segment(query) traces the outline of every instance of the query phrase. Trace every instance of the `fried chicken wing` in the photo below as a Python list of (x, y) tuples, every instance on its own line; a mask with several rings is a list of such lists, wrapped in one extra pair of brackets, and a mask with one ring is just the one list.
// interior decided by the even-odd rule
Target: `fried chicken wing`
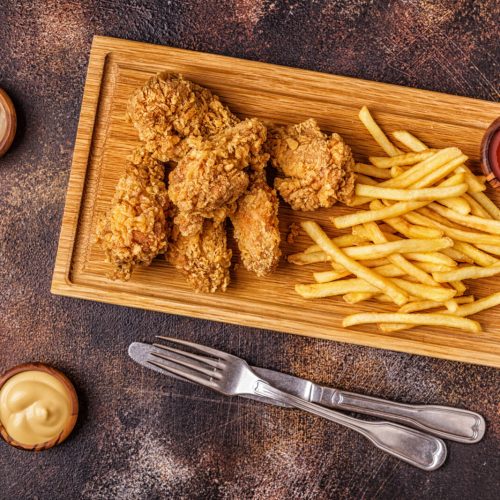
[(280, 245), (281, 238), (279, 229), (278, 210), (279, 201), (275, 190), (269, 187), (265, 178), (265, 173), (261, 171), (253, 174), (251, 183), (247, 191), (238, 201), (237, 211), (230, 217), (234, 228), (234, 237), (237, 242), (241, 255), (242, 262), (246, 269), (253, 272), (260, 277), (267, 275), (275, 269), (281, 256)]
[(137, 265), (148, 266), (154, 258), (165, 250), (168, 225), (166, 216), (169, 205), (167, 190), (164, 181), (164, 169), (163, 165), (151, 157), (149, 153), (139, 148), (130, 157), (125, 173), (118, 181), (110, 208), (106, 215), (99, 220), (96, 230), (96, 240), (106, 254), (106, 261), (112, 264), (113, 270), (110, 276), (112, 279), (129, 280), (133, 269)]
[(149, 79), (145, 85), (135, 91), (128, 104), (127, 115), (139, 134), (140, 139), (145, 143), (145, 147), (152, 155), (156, 159), (163, 162), (172, 161), (179, 161), (187, 151), (186, 139), (194, 137), (206, 137), (214, 135), (226, 128), (233, 126), (239, 121), (220, 100), (207, 89), (185, 79), (179, 74), (161, 73)]
[(166, 256), (168, 261), (184, 274), (188, 282), (196, 292), (213, 293), (219, 290), (225, 291), (230, 281), (229, 269), (231, 264), (232, 251), (227, 248), (227, 238), (224, 224), (216, 224), (211, 221), (205, 220), (201, 232), (191, 236), (183, 236), (176, 225), (173, 229)]
[(190, 146), (188, 151), (169, 175), (169, 197), (179, 211), (175, 221), (184, 236), (192, 235), (201, 230), (203, 219), (212, 219), (219, 224), (229, 215), (235, 211), (238, 198), (246, 191), (249, 181), (248, 174), (245, 169), (253, 165), (260, 165), (267, 154), (260, 152), (266, 139), (266, 128), (259, 120), (252, 118), (243, 121), (207, 139), (196, 138), (187, 140)]
[(354, 194), (355, 175), (352, 170), (354, 163), (351, 151), (349, 147), (338, 134), (334, 133), (328, 136), (322, 132), (313, 118), (299, 124), (285, 127), (278, 127), (270, 131), (266, 147), (271, 156), (272, 165), (283, 175), (275, 179), (275, 186), (283, 198), (291, 205), (292, 209), (305, 211), (314, 210), (321, 207), (329, 208), (338, 201), (349, 202)]

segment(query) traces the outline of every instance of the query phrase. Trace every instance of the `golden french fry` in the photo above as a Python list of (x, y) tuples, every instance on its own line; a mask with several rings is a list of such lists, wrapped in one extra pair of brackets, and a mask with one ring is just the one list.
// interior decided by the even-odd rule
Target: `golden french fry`
[[(338, 247), (342, 248), (352, 246), (361, 243), (369, 241), (369, 238), (363, 238), (360, 236), (353, 234), (346, 234), (331, 239)], [(322, 251), (318, 245), (312, 245), (306, 249), (305, 249), (303, 253), (312, 253)]]
[[(423, 310), (443, 307), (443, 303), (430, 300), (422, 300), (418, 301), (410, 302), (402, 306), (398, 311), (398, 313), (408, 313), (417, 312)], [(453, 299), (456, 304), (464, 304), (469, 303), (474, 301), (474, 295), (459, 297)]]
[(444, 303), (445, 306), (448, 312), (453, 313), (458, 310), (458, 303), (453, 299), (452, 299), (445, 302)]
[(454, 260), (458, 262), (461, 262), (473, 264), (474, 260), (467, 255), (462, 252), (459, 251), (456, 246), (457, 242), (456, 240), (453, 248), (443, 249), (441, 252)]
[[(439, 199), (439, 203), (463, 215), (467, 215), (471, 213), (472, 209), (470, 205), (463, 196), (466, 193), (462, 193), (462, 196), (458, 197), (452, 197), (445, 199)], [(468, 188), (467, 184), (464, 185)]]
[(373, 200), (373, 198), (364, 197), (358, 196), (354, 196), (354, 198), (350, 201), (345, 204), (350, 207), (355, 207), (367, 204)]
[(466, 176), (465, 175), (465, 180), (469, 187), (469, 192), (474, 193), (483, 192), (487, 187), (478, 179), (476, 177), (466, 165), (461, 165), (457, 168), (457, 172), (465, 172)]
[(494, 235), (481, 233), (476, 233), (459, 229), (453, 228), (438, 221), (434, 216), (434, 212), (426, 208), (422, 208), (416, 213), (408, 213), (404, 215), (404, 218), (410, 222), (416, 224), (426, 225), (443, 230), (447, 236), (459, 241), (463, 241), (475, 244), (485, 244), (500, 245), (500, 238)]
[[(468, 157), (464, 155), (460, 155), (460, 156), (451, 160), (440, 167), (428, 172), (410, 185), (413, 188), (422, 188), (430, 186), (443, 179), (448, 175), (459, 165), (468, 159)], [(441, 182), (440, 186), (443, 187), (453, 185), (463, 182), (465, 178), (458, 178), (452, 177)]]
[(486, 309), (500, 305), (500, 292), (496, 292), (486, 297), (470, 303), (470, 304), (461, 305), (458, 309), (454, 314), (458, 316), (469, 316), (477, 313)]
[(465, 285), (459, 280), (454, 280), (449, 283), (456, 291), (456, 297), (459, 296), (463, 295), (466, 291), (467, 290)]
[(398, 130), (391, 133), (391, 134), (395, 139), (413, 152), (420, 152), (424, 151), (428, 149), (426, 145), (410, 133), (407, 131), (402, 130)]
[(356, 163), (353, 168), (353, 171), (357, 173), (381, 179), (391, 179), (391, 174), (389, 170), (385, 169), (381, 169), (377, 167), (370, 165), (360, 163)]
[[(431, 278), (431, 276), (410, 262), (404, 257), (398, 253), (393, 253), (387, 257), (389, 261), (398, 267), (412, 277), (413, 277), (422, 283), (433, 286), (438, 284)], [(365, 228), (372, 241), (376, 244), (382, 244), (387, 242), (387, 239), (375, 222), (371, 222), (364, 225)], [(435, 242), (439, 240), (401, 240), (391, 243), (402, 245), (404, 241), (431, 241)], [(412, 250), (419, 250), (416, 248), (412, 245)], [(433, 250), (438, 250), (438, 248), (434, 248)]]
[(391, 178), (394, 178), (399, 176), (403, 174), (405, 171), (402, 167), (396, 166), (394, 166), (390, 168)]
[(438, 271), (450, 271), (454, 269), (453, 267), (440, 264), (431, 263), (427, 262), (414, 262), (415, 265), (428, 273), (430, 273)]
[(471, 209), (470, 213), (475, 216), (492, 219), (493, 218), (487, 210), (470, 195), (466, 193), (466, 194), (462, 195), (463, 199), (468, 203)]
[(306, 253), (302, 252), (294, 254), (289, 255), (287, 259), (290, 263), (297, 265), (305, 265), (325, 262), (329, 262), (333, 259), (323, 251), (318, 251), (320, 252)]
[(453, 267), (457, 265), (455, 261), (446, 255), (440, 252), (410, 252), (405, 254), (405, 257), (410, 260), (425, 263), (431, 263), (440, 265), (444, 265), (448, 266)]
[[(366, 267), (370, 267), (370, 268), (388, 265), (391, 263), (385, 258), (380, 258), (382, 259), (361, 260), (358, 262), (362, 265)], [(331, 265), (334, 270), (341, 271), (345, 271), (345, 268), (341, 265), (335, 262), (332, 262)]]
[[(446, 148), (435, 153), (427, 159), (422, 161), (411, 167), (398, 177), (390, 179), (381, 183), (383, 187), (402, 188), (406, 188), (433, 172), (442, 168), (458, 158), (463, 156), (461, 152), (458, 148)], [(454, 169), (462, 163), (460, 161), (459, 163), (448, 168), (446, 172), (451, 173)]]
[(479, 230), (485, 232), (497, 235), (500, 235), (500, 221), (489, 219), (483, 219), (483, 218), (471, 215), (463, 215), (459, 213), (433, 202), (434, 203), (429, 204), (429, 208), (442, 216), (452, 220), (464, 226)]
[(480, 250), (476, 247), (469, 243), (457, 241), (456, 240), (453, 248), (469, 257), (473, 262), (481, 266), (486, 267), (496, 264), (500, 262), (500, 260)]
[(464, 318), (455, 316), (435, 313), (421, 314), (381, 313), (359, 313), (345, 317), (343, 321), (343, 326), (348, 327), (362, 324), (373, 323), (394, 323), (420, 325), (438, 326), (456, 328), (476, 333), (481, 331), (481, 327), (478, 322)]
[(491, 254), (497, 255), (500, 256), (500, 245), (476, 244), (478, 245), (475, 246), (480, 249)]
[(353, 292), (343, 295), (343, 297), (344, 301), (350, 304), (355, 304), (369, 299), (373, 297), (374, 297), (375, 294), (370, 292)]
[(316, 283), (326, 283), (338, 280), (346, 277), (352, 275), (352, 273), (348, 271), (338, 271), (332, 270), (334, 271), (327, 271), (317, 272), (313, 273), (313, 277)]
[(390, 156), (394, 156), (401, 155), (403, 152), (393, 145), (375, 121), (366, 106), (363, 106), (360, 111), (358, 116), (361, 121), (371, 135), (374, 139), (386, 153)]
[[(318, 224), (312, 221), (306, 221), (301, 223), (302, 227), (307, 233), (322, 249), (326, 253), (332, 257), (335, 261), (343, 266), (357, 276), (363, 279), (391, 297), (397, 305), (401, 305), (407, 302), (408, 298), (407, 294), (395, 285), (389, 280), (381, 276), (370, 269), (362, 265), (347, 255), (333, 243), (331, 241)], [(357, 290), (360, 291), (372, 291), (370, 290)]]
[(436, 272), (432, 273), (433, 279), (439, 283), (457, 281), (467, 279), (474, 279), (494, 276), (500, 273), (500, 265), (494, 265), (489, 267), (469, 266), (465, 266), (449, 272)]
[(357, 173), (356, 177), (356, 181), (360, 183), (371, 185), (376, 185), (378, 184), (377, 180), (376, 180), (369, 176), (358, 173)]
[(489, 199), (484, 193), (480, 192), (470, 192), (470, 196), (478, 203), (491, 215), (494, 220), (500, 220), (500, 209), (496, 206), (494, 202)]
[(422, 161), (428, 158), (433, 155), (437, 150), (429, 149), (418, 153), (413, 152), (391, 157), (379, 157), (373, 156), (369, 157), (370, 162), (377, 167), (382, 168), (391, 168), (395, 166), (406, 166), (413, 165)]
[(415, 283), (399, 278), (391, 278), (392, 281), (399, 287), (408, 293), (410, 296), (425, 299), (434, 300), (440, 302), (444, 302), (453, 298), (456, 294), (456, 290), (437, 286), (431, 286), (419, 283)]
[(448, 187), (443, 187), (416, 189), (402, 189), (388, 188), (359, 184), (356, 185), (356, 195), (364, 197), (380, 198), (389, 200), (404, 201), (430, 201), (439, 200), (444, 201), (445, 198), (455, 198), (460, 196), (467, 191), (467, 184), (463, 183), (456, 186)]

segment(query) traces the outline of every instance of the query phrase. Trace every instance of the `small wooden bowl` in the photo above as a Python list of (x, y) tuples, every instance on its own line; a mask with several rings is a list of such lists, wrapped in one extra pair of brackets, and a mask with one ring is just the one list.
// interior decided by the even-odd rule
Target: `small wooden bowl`
[(5, 112), (6, 118), (6, 128), (5, 133), (0, 135), (0, 157), (2, 157), (8, 150), (12, 144), (16, 133), (17, 125), (17, 117), (16, 113), (15, 108), (9, 96), (4, 90), (0, 88), (0, 107), (2, 107)]
[(15, 440), (10, 437), (0, 421), (0, 436), (10, 445), (20, 449), (31, 451), (42, 451), (53, 447), (63, 442), (71, 433), (77, 421), (79, 408), (78, 403), (78, 399), (76, 391), (72, 383), (64, 373), (50, 366), (40, 363), (27, 363), (11, 368), (0, 376), (0, 390), (10, 378), (19, 373), (27, 371), (40, 371), (45, 372), (53, 376), (63, 384), (67, 391), (71, 404), (71, 410), (67, 421), (61, 433), (55, 438), (49, 441), (35, 445), (26, 445)]
[(500, 136), (500, 118), (497, 118), (486, 131), (482, 139), (480, 152), (481, 156), (481, 168), (491, 186), (496, 189), (500, 187), (500, 165), (495, 165), (490, 155), (496, 152), (490, 153), (491, 148), (499, 147), (498, 141)]

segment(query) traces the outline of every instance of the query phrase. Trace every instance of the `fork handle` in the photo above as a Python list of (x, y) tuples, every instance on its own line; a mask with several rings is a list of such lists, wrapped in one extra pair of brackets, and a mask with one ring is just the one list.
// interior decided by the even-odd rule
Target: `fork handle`
[(439, 438), (425, 434), (419, 431), (396, 424), (382, 421), (371, 422), (357, 419), (307, 401), (277, 389), (263, 380), (258, 380), (254, 388), (255, 394), (274, 399), (347, 427), (358, 432), (367, 438), (378, 448), (410, 464), (427, 471), (435, 470), (443, 464), (446, 458), (447, 452), (445, 443)]
[(353, 393), (336, 390), (332, 393), (324, 394), (327, 400), (323, 401), (323, 396), (318, 403), (344, 410), (367, 414), (399, 422), (436, 435), (440, 437), (463, 443), (475, 443), (481, 440), (484, 435), (486, 425), (483, 417), (475, 412), (461, 409), (435, 405), (408, 405)]

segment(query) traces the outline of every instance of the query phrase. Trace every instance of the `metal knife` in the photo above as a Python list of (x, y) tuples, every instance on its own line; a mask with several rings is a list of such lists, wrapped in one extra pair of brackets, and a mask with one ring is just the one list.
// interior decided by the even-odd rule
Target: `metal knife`
[[(485, 429), (485, 422), (482, 416), (474, 412), (462, 409), (433, 405), (415, 405), (403, 404), (322, 386), (305, 379), (272, 370), (252, 366), (253, 370), (264, 379), (277, 388), (307, 401), (319, 404), (326, 407), (380, 417), (407, 425), (433, 434), (440, 437), (459, 442), (471, 444), (480, 441), (484, 435)], [(162, 350), (146, 343), (134, 342), (129, 347), (128, 352), (130, 357), (139, 364), (165, 375), (165, 372), (157, 368), (153, 364), (149, 363), (151, 352), (158, 352), (162, 354)], [(288, 405), (270, 399), (263, 396), (244, 396), (247, 398), (274, 405), (288, 407)], [(174, 375), (169, 375), (173, 378), (185, 380)]]

